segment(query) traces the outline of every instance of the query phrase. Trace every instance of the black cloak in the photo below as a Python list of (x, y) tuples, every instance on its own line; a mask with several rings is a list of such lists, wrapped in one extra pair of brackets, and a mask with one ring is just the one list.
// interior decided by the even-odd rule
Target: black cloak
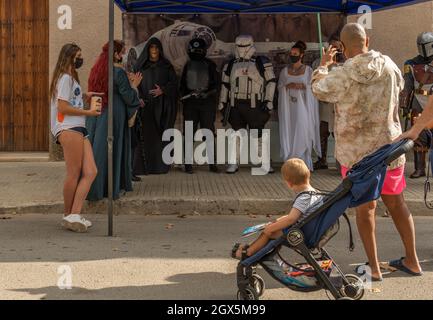
[[(134, 174), (139, 175), (168, 173), (170, 166), (162, 162), (162, 154), (163, 150), (168, 143), (162, 141), (162, 134), (168, 129), (174, 128), (177, 114), (178, 88), (178, 83), (176, 74), (171, 64), (164, 56), (161, 42), (155, 38), (151, 38), (144, 49), (137, 61), (134, 70), (143, 74), (143, 79), (138, 89), (141, 97), (145, 102), (145, 106), (141, 109), (139, 113), (135, 131), (138, 142), (134, 154)], [(149, 52), (151, 45), (157, 45), (160, 52), (160, 59), (156, 62), (150, 61)], [(156, 85), (160, 86), (164, 94), (156, 98), (151, 95), (149, 91), (155, 89)]]

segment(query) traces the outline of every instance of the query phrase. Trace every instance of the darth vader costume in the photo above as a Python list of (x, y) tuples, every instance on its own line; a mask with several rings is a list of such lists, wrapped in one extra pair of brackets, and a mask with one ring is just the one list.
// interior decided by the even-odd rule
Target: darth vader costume
[[(194, 135), (198, 129), (209, 129), (215, 136), (216, 105), (217, 97), (216, 98), (219, 77), (215, 63), (206, 58), (208, 45), (204, 39), (196, 38), (191, 40), (188, 47), (188, 54), (190, 58), (183, 70), (180, 87), (180, 91), (182, 96), (184, 123), (192, 122)], [(210, 171), (215, 172), (219, 172), (215, 163), (215, 158), (214, 145), (209, 143), (207, 147), (208, 149), (208, 162)], [(192, 174), (192, 159), (185, 164), (185, 171)], [(191, 147), (193, 142), (189, 140)], [(186, 140), (184, 145), (188, 145)]]
[[(152, 38), (148, 42), (137, 62), (134, 68), (134, 72), (141, 72), (144, 77), (139, 87), (140, 98), (145, 102), (145, 106), (139, 110), (135, 126), (136, 146), (134, 152), (133, 171), (133, 175), (162, 174), (168, 173), (170, 165), (164, 163), (162, 157), (163, 151), (169, 142), (162, 142), (162, 136), (165, 130), (174, 128), (177, 113), (178, 87), (176, 74), (170, 62), (164, 57), (162, 44), (158, 39)], [(159, 59), (152, 61), (150, 51), (152, 46), (156, 46), (159, 50)], [(150, 91), (155, 89), (158, 85), (161, 89), (163, 94), (157, 97), (153, 96)]]

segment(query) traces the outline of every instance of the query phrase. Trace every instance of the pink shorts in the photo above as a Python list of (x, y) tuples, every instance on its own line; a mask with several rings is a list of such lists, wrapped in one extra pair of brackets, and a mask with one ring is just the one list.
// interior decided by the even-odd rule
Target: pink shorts
[[(400, 167), (392, 170), (388, 170), (385, 179), (384, 185), (382, 191), (382, 195), (400, 195), (406, 188), (406, 182), (404, 174), (405, 166)], [(346, 177), (349, 169), (343, 166), (341, 168), (341, 173), (344, 179)]]

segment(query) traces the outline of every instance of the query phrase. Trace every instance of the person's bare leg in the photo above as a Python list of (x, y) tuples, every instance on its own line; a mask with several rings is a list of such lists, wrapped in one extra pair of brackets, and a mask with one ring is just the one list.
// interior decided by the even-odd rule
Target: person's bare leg
[(365, 251), (369, 262), (369, 266), (371, 269), (371, 276), (375, 278), (379, 278), (382, 276), (381, 274), (378, 257), (376, 241), (375, 228), (375, 212), (377, 204), (376, 201), (374, 201), (356, 208), (356, 219), (359, 233), (364, 246)]
[[(278, 231), (280, 232), (275, 232), (270, 234), (264, 233), (266, 232), (261, 233), (259, 237), (251, 244), (247, 250), (247, 256), (251, 256), (258, 252), (261, 249), (267, 245), (270, 240), (276, 239), (282, 236), (283, 235), (282, 231)], [(242, 254), (243, 246), (240, 246), (236, 254), (236, 257), (241, 258)]]
[(82, 208), (91, 186), (97, 175), (97, 169), (96, 164), (94, 159), (92, 147), (88, 139), (84, 139), (83, 149), (81, 178), (78, 184), (74, 199), (72, 208), (71, 212), (75, 214), (81, 214)]
[(79, 181), (81, 173), (82, 168), (83, 148), (83, 137), (79, 133), (64, 131), (59, 138), (59, 140), (63, 149), (66, 166), (66, 177), (64, 183), (63, 195), (64, 197), (64, 212), (66, 216), (71, 214), (75, 195)]
[(422, 270), (418, 258), (416, 250), (416, 240), (414, 222), (410, 211), (405, 202), (403, 194), (398, 195), (382, 195), (382, 199), (390, 214), (399, 233), (405, 248), (406, 255), (403, 262), (406, 267), (415, 272), (421, 272)]

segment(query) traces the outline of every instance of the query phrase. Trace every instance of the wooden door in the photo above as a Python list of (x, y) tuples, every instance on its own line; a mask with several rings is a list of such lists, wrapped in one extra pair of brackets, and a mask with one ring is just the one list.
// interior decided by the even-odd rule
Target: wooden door
[(0, 18), (1, 22), (0, 57), (1, 61), (0, 74), (0, 151), (48, 151), (49, 125), (49, 102), (48, 95), (49, 77), (48, 73), (49, 51), (48, 25), (49, 21), (48, 0), (0, 0)]

